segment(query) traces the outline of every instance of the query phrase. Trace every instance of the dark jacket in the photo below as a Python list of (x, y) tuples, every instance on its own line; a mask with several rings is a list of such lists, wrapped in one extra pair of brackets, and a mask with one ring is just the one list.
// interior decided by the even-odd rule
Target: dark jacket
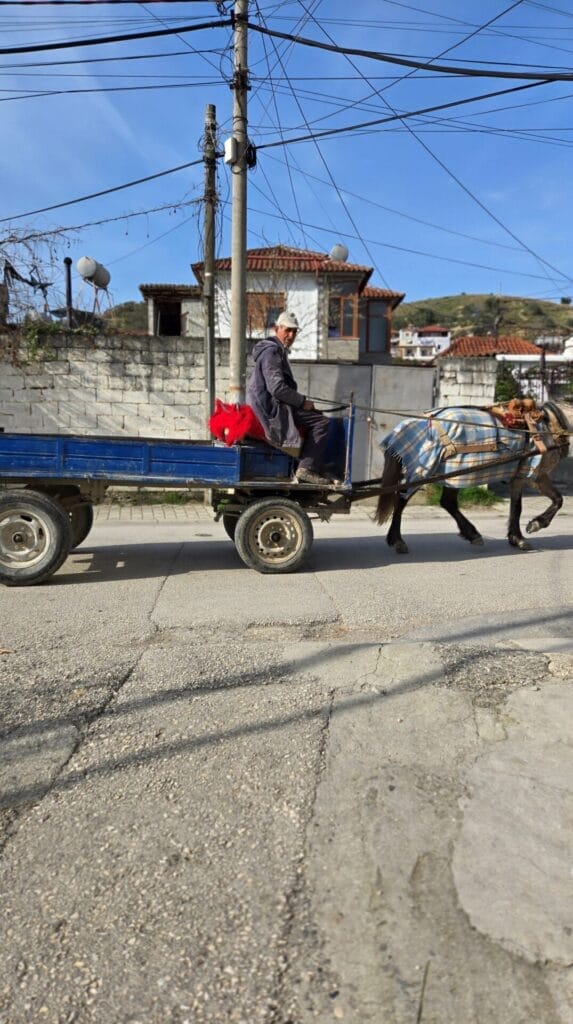
[(247, 402), (254, 410), (265, 430), (268, 440), (273, 444), (294, 455), (299, 454), (301, 446), (301, 437), (293, 418), (293, 409), (302, 409), (307, 396), (298, 393), (296, 382), (293, 376), (286, 350), (276, 336), (256, 342), (252, 352), (255, 365), (247, 386), (246, 395)]

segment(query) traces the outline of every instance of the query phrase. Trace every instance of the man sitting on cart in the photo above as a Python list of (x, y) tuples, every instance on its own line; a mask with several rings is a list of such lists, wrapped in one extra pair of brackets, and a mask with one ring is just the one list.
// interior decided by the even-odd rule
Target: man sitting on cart
[(299, 326), (295, 314), (284, 311), (279, 315), (274, 326), (274, 335), (256, 343), (252, 351), (255, 365), (247, 386), (246, 398), (262, 424), (270, 442), (294, 455), (301, 454), (295, 476), (299, 482), (317, 484), (333, 483), (331, 479), (322, 474), (328, 431), (328, 418), (316, 409), (313, 402), (298, 391), (288, 358), (288, 352), (295, 340)]

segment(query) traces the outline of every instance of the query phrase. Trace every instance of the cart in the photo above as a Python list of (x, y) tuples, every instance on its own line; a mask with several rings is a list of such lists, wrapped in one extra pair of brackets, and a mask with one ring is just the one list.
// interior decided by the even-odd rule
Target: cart
[(109, 486), (177, 487), (183, 489), (208, 491), (216, 520), (220, 520), (244, 563), (261, 573), (286, 573), (298, 570), (308, 558), (313, 540), (312, 519), (329, 520), (333, 513), (347, 513), (358, 494), (351, 481), (355, 410), (351, 404), (340, 417), (331, 417), (325, 467), (338, 482), (319, 486), (295, 481), (296, 459), (263, 442), (245, 442), (229, 446), (217, 441), (43, 434), (0, 433), (0, 582), (12, 587), (42, 583), (62, 566), (69, 553), (87, 538), (94, 521), (94, 505), (102, 500)]

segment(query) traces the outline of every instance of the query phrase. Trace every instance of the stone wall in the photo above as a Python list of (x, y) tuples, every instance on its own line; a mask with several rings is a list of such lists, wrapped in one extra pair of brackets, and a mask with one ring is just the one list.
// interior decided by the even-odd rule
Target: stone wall
[(439, 380), (438, 405), (443, 406), (468, 405), (488, 405), (493, 403), (497, 370), (497, 363), (495, 359), (481, 358), (472, 359), (466, 358), (443, 358), (438, 360)]
[[(146, 336), (109, 336), (75, 332), (55, 334), (51, 332), (35, 341), (18, 340), (12, 335), (0, 335), (0, 425), (5, 431), (111, 434), (164, 437), (206, 437), (204, 347), (204, 339)], [(216, 354), (217, 394), (226, 391), (229, 377), (229, 342), (220, 342)]]

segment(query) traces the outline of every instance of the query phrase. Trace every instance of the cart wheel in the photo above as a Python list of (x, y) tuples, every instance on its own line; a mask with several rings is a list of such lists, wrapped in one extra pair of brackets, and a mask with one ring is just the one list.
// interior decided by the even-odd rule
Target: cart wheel
[(31, 491), (8, 492), (0, 497), (0, 581), (9, 586), (24, 586), (41, 582), (57, 570), (63, 563), (69, 552), (72, 540), (72, 527), (70, 517), (61, 504), (48, 495)]
[(94, 513), (92, 504), (88, 502), (69, 507), (68, 512), (71, 523), (71, 531), (72, 535), (71, 544), (72, 549), (78, 547), (88, 535), (93, 525), (94, 519)]
[(307, 513), (293, 501), (286, 499), (265, 498), (254, 502), (242, 513), (237, 522), (235, 536), (235, 544), (239, 555), (245, 564), (261, 573), (285, 573), (295, 571), (303, 565), (309, 554), (313, 539), (312, 525)]
[(222, 519), (223, 526), (229, 538), (234, 542), (236, 528), (238, 519), (238, 515), (227, 514), (223, 514)]

